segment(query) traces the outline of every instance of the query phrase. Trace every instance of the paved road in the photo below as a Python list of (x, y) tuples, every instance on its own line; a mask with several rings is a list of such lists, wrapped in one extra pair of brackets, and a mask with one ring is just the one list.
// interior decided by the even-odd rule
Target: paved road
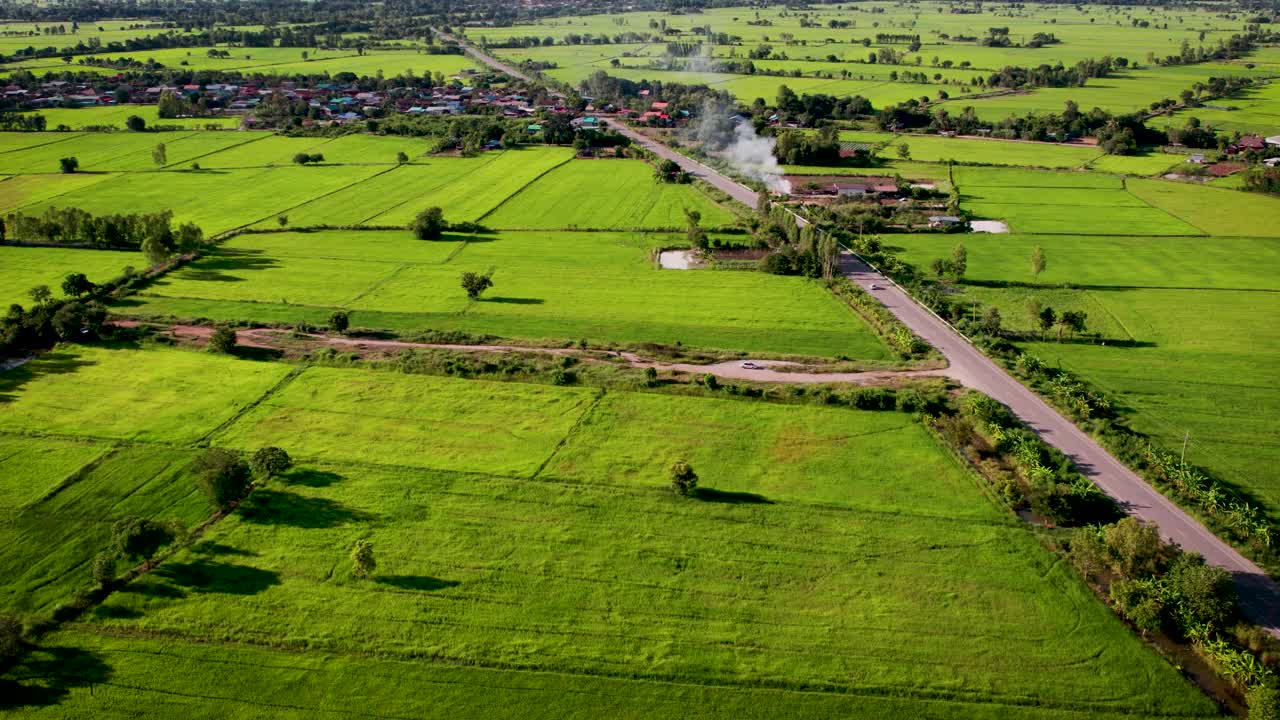
[[(911, 299), (906, 292), (851, 254), (842, 257), (842, 271), (852, 280), (876, 296), (900, 321), (941, 352), (950, 364), (946, 374), (962, 384), (985, 393), (1003, 403), (1046, 442), (1070, 457), (1080, 470), (1130, 514), (1158, 526), (1165, 539), (1203, 556), (1210, 563), (1232, 572), (1240, 595), (1240, 607), (1247, 617), (1280, 639), (1280, 586), (1254, 564), (1170, 501), (1049, 405), (970, 344), (962, 335)], [(752, 208), (756, 206), (757, 194), (715, 170), (678, 153), (618, 122), (613, 127), (660, 156), (673, 160), (690, 173), (710, 183)], [(517, 77), (529, 78), (464, 44), (469, 55)]]

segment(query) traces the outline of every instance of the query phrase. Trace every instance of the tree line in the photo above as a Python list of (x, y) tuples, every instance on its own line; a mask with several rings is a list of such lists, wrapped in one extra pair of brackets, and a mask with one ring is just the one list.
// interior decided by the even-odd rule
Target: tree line
[(116, 214), (96, 216), (82, 209), (49, 207), (40, 215), (31, 215), (20, 212), (9, 213), (0, 223), (0, 241), (10, 241), (85, 246), (102, 249), (142, 250), (150, 259), (157, 258), (161, 261), (176, 253), (183, 254), (196, 251), (204, 246), (204, 232), (194, 223), (174, 224), (172, 211), (166, 210), (153, 213)]

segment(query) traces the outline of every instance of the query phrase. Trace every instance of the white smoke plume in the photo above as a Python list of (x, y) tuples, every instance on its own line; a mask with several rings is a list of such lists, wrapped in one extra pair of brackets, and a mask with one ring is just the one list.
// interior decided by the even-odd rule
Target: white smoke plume
[(776, 142), (773, 138), (765, 138), (758, 135), (749, 119), (741, 119), (735, 124), (733, 106), (709, 101), (703, 107), (700, 119), (695, 128), (697, 138), (708, 153), (717, 153), (729, 162), (742, 175), (762, 183), (773, 193), (789, 194), (791, 189), (790, 183), (784, 179), (784, 173), (773, 152)]

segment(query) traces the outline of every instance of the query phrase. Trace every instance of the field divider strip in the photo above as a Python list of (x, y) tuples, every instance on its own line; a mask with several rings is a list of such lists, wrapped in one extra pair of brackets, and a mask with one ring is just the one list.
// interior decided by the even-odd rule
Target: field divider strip
[[(444, 180), (421, 190), (424, 194), (429, 193), (447, 185), (459, 182), (463, 179), (477, 172), (491, 164), (505, 153), (492, 153), (492, 158), (457, 177)], [(373, 215), (360, 221), (358, 225), (363, 225), (376, 219), (411, 202), (420, 200), (421, 196), (409, 198), (382, 209)], [(409, 163), (404, 166), (415, 164)]]
[(509, 195), (492, 208), (477, 218), (476, 222), (481, 223), (486, 218), (498, 211), (503, 206), (528, 189), (548, 174), (566, 165), (576, 158), (572, 155), (564, 160), (552, 166), (540, 173), (530, 180), (524, 185)]
[(177, 166), (181, 163), (189, 163), (194, 162), (200, 159), (245, 146), (253, 143), (262, 141), (270, 137), (274, 137), (273, 133), (256, 137), (250, 137), (240, 142), (179, 161), (165, 165), (159, 170), (164, 171)]
[(405, 270), (411, 267), (411, 264), (400, 264), (384, 277), (376, 281), (359, 293), (350, 299), (341, 303), (341, 307), (347, 307), (360, 300), (379, 289), (394, 279)]
[(1211, 237), (1211, 233), (1163, 208), (1153, 204), (1136, 194), (1128, 188), (1126, 183), (1124, 187), (1125, 192), (1139, 201), (1144, 205), (1150, 208), (1166, 215), (1183, 224), (1200, 231), (1202, 237)]
[[(106, 171), (94, 174), (100, 179), (97, 182), (89, 183), (85, 186), (75, 187), (42, 199), (24, 203), (25, 204), (4, 211), (5, 214), (18, 213), (23, 211), (30, 207), (54, 201), (68, 194), (80, 191), (101, 183), (109, 178), (123, 173), (120, 171)], [(29, 176), (27, 175), (14, 175), (9, 178)]]
[(120, 446), (114, 446), (109, 448), (77, 469), (68, 474), (58, 485), (44, 493), (41, 497), (29, 503), (24, 504), (18, 514), (23, 514), (28, 507), (33, 507), (49, 500), (81, 480), (105, 461), (120, 451)]
[[(47, 147), (47, 146), (76, 139), (84, 136), (89, 133), (81, 131), (77, 131), (72, 133), (68, 133), (66, 137), (61, 137), (55, 140), (50, 141), (3, 151), (0, 151), (0, 155), (11, 153), (20, 152), (37, 148)], [(21, 175), (26, 173), (17, 173)]]
[[(270, 214), (224, 231), (217, 234), (221, 236), (250, 227), (271, 217), (280, 215), (319, 200), (326, 198), (392, 171), (400, 166), (394, 165), (387, 169), (335, 189), (331, 191), (308, 199), (292, 206), (274, 211)], [(274, 168), (264, 168), (265, 171)]]
[(288, 373), (258, 398), (237, 411), (229, 418), (195, 441), (194, 446), (206, 445), (214, 437), (229, 428), (254, 409), (288, 385), (308, 368), (308, 366), (297, 366)]
[(578, 431), (586, 419), (597, 407), (607, 394), (607, 390), (601, 388), (588, 406), (578, 417), (565, 435), (557, 444), (529, 478), (536, 481), (548, 465)]

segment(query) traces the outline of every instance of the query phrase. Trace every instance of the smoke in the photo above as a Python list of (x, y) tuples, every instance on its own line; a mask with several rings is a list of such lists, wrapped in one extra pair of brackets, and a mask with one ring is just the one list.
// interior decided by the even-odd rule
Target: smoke
[(784, 179), (784, 173), (774, 154), (775, 139), (760, 137), (749, 120), (743, 119), (735, 123), (732, 106), (709, 101), (704, 104), (700, 120), (695, 129), (697, 138), (708, 152), (718, 153), (743, 175), (764, 184), (773, 193), (790, 194), (791, 184)]

